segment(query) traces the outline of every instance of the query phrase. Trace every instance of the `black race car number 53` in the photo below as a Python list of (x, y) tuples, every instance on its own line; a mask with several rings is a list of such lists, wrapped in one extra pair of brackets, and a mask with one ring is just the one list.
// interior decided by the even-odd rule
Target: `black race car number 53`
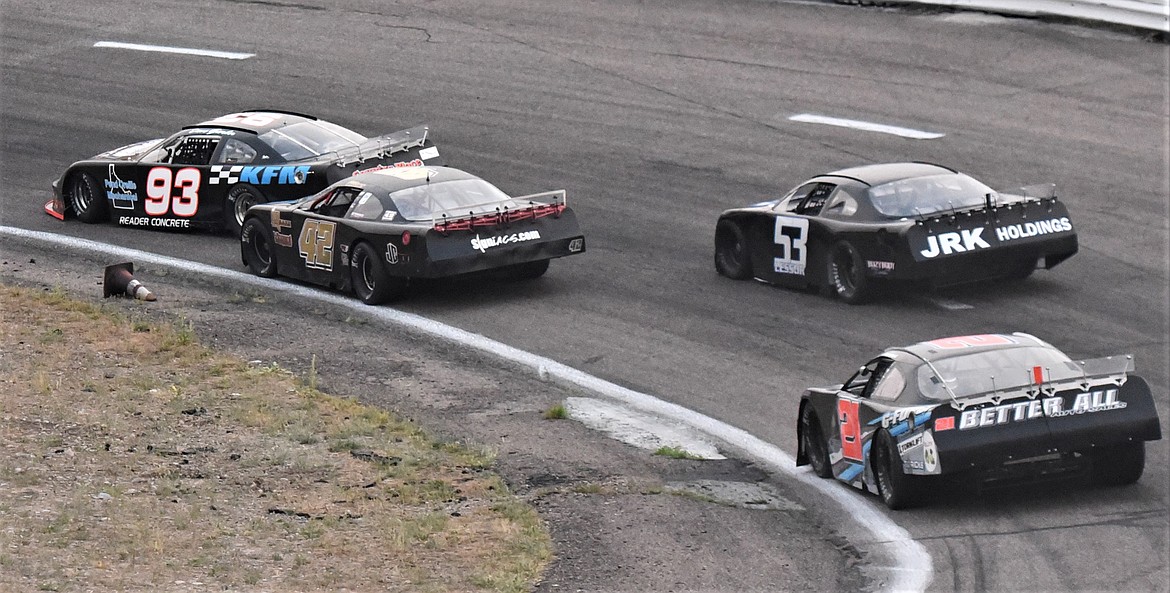
[(805, 246), (808, 235), (808, 219), (788, 216), (777, 216), (775, 221), (774, 242), (778, 247), (774, 260), (774, 271), (778, 273), (804, 275), (807, 258), (807, 251)]

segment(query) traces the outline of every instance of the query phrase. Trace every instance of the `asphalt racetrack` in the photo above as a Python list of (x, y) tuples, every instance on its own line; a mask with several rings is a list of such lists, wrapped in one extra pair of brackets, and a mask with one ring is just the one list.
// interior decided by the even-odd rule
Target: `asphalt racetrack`
[[(395, 306), (511, 345), (712, 416), (794, 453), (796, 400), (805, 386), (840, 382), (879, 349), (947, 335), (1023, 331), (1045, 338), (1077, 359), (1132, 352), (1153, 390), (1167, 435), (1168, 394), (1168, 48), (1134, 36), (1067, 25), (977, 15), (871, 9), (816, 3), (690, 0), (543, 2), (534, 0), (85, 2), (70, 0), (29, 3), (2, 0), (0, 128), (0, 224), (71, 235), (240, 270), (237, 240), (225, 235), (162, 232), (58, 221), (41, 212), (52, 181), (74, 160), (240, 109), (272, 107), (315, 114), (372, 136), (426, 122), (448, 163), (482, 175), (513, 195), (565, 188), (589, 238), (587, 254), (557, 262), (540, 282), (449, 291), (441, 282)], [(998, 188), (1055, 181), (1080, 236), (1080, 253), (1065, 264), (1018, 284), (970, 287), (852, 307), (812, 294), (721, 278), (712, 266), (713, 223), (721, 210), (777, 196), (808, 176), (850, 165), (904, 159), (950, 164)], [(1115, 489), (1039, 488), (979, 498), (955, 494), (928, 507), (891, 516), (930, 551), (935, 572), (930, 590), (1166, 590), (1168, 573), (1167, 440), (1148, 446), (1146, 476), (1135, 486)], [(931, 140), (789, 120), (800, 113), (845, 118), (941, 134)], [(96, 47), (103, 40), (256, 54), (241, 60)], [(880, 505), (878, 498), (857, 494), (857, 505)]]

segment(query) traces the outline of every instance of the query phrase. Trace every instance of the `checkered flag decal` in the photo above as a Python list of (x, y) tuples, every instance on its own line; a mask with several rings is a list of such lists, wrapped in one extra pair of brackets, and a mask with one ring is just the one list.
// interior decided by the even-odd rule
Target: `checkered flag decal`
[(208, 182), (210, 184), (220, 184), (222, 180), (225, 184), (233, 184), (239, 182), (239, 174), (244, 167), (241, 165), (226, 166), (220, 165), (212, 165)]

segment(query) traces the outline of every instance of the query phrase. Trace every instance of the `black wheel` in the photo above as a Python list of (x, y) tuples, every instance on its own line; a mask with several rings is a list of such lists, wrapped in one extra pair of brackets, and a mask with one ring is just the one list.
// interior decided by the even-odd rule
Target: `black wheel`
[(811, 405), (806, 405), (801, 414), (800, 421), (802, 445), (806, 456), (812, 469), (817, 476), (824, 478), (829, 478), (833, 476), (831, 463), (828, 452), (828, 445), (824, 438), (819, 420)]
[(840, 241), (833, 247), (829, 257), (827, 275), (831, 292), (839, 298), (849, 304), (861, 304), (873, 299), (873, 288), (872, 283), (866, 274), (865, 262), (856, 248), (847, 241)]
[(1138, 481), (1144, 472), (1145, 456), (1145, 441), (1139, 441), (1110, 447), (1094, 453), (1092, 459), (1092, 476), (1093, 482), (1100, 485), (1117, 486), (1133, 484)]
[(231, 234), (240, 233), (248, 208), (254, 205), (265, 202), (262, 195), (256, 188), (245, 184), (240, 184), (235, 186), (228, 192), (225, 203), (224, 222), (224, 229)]
[(276, 263), (273, 254), (273, 245), (269, 230), (261, 221), (255, 218), (250, 218), (244, 225), (240, 235), (242, 256), (249, 269), (255, 274), (262, 277), (274, 277), (276, 273)]
[(741, 280), (751, 278), (752, 270), (750, 256), (746, 234), (743, 228), (734, 221), (725, 219), (718, 222), (716, 227), (714, 263), (718, 273), (732, 279)]
[(67, 205), (72, 208), (78, 219), (86, 223), (95, 223), (107, 219), (107, 199), (99, 192), (99, 187), (94, 177), (87, 173), (80, 172), (72, 175), (68, 188)]
[(355, 295), (365, 303), (371, 305), (381, 304), (401, 295), (405, 289), (405, 279), (390, 276), (386, 273), (382, 258), (369, 243), (359, 243), (352, 249), (351, 260), (351, 282)]
[(892, 438), (884, 430), (876, 434), (872, 454), (873, 470), (881, 498), (889, 509), (896, 510), (908, 508), (917, 504), (918, 500), (917, 476), (909, 476), (904, 473), (900, 457), (897, 452)]
[(522, 263), (509, 267), (507, 275), (511, 278), (517, 280), (530, 280), (538, 278), (544, 275), (549, 268), (550, 260), (546, 259), (542, 260)]

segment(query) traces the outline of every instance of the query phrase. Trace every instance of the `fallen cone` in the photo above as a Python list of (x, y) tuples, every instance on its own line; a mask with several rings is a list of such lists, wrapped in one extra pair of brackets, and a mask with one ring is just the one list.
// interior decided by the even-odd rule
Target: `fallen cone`
[(139, 281), (133, 278), (133, 263), (128, 262), (105, 267), (103, 289), (105, 298), (113, 294), (126, 295), (140, 300), (155, 301), (156, 296)]

